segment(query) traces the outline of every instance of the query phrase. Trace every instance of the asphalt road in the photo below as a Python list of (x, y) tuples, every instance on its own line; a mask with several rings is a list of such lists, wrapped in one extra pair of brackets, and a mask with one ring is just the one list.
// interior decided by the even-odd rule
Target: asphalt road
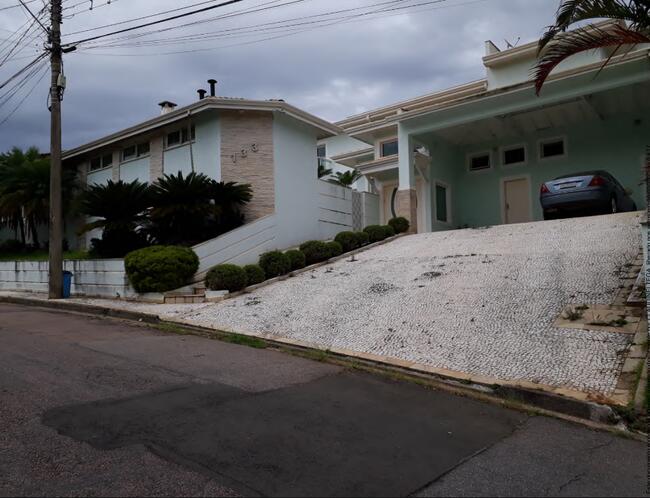
[(259, 495), (278, 496), (608, 496), (639, 496), (646, 492), (647, 460), (646, 445), (557, 420), (538, 417), (396, 381), (390, 381), (269, 350), (254, 349), (191, 336), (168, 334), (122, 322), (0, 304), (0, 495), (203, 496)]

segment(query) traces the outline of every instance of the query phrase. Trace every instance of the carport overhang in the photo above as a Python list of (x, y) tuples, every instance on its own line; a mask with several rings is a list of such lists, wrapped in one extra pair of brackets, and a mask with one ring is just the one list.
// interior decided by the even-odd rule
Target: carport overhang
[[(544, 86), (540, 96), (535, 95), (534, 84), (530, 82), (496, 90), (490, 91), (428, 111), (415, 111), (401, 115), (397, 124), (397, 132), (399, 143), (399, 189), (397, 204), (401, 215), (413, 221), (416, 219), (415, 194), (417, 170), (414, 152), (420, 144), (429, 147), (435, 139), (453, 140), (464, 134), (474, 139), (474, 132), (482, 126), (490, 133), (499, 132), (504, 134), (521, 135), (521, 130), (513, 125), (519, 118), (553, 109), (573, 108), (583, 116), (587, 112), (589, 119), (602, 119), (601, 112), (594, 103), (595, 96), (614, 92), (628, 101), (628, 105), (636, 106), (634, 99), (650, 95), (650, 61), (648, 48), (614, 59), (605, 69), (598, 64), (553, 79)], [(643, 107), (650, 109), (650, 102), (643, 98), (641, 103)]]

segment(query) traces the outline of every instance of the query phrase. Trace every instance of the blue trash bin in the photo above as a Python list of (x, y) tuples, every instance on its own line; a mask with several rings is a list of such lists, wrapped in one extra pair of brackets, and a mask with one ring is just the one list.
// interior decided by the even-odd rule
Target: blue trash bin
[(68, 271), (64, 271), (63, 274), (63, 298), (70, 298), (71, 294), (71, 290), (72, 280), (73, 274), (72, 273)]

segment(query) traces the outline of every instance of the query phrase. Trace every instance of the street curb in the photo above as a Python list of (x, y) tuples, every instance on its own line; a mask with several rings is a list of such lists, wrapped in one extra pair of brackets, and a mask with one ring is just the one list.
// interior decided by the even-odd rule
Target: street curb
[[(587, 425), (595, 429), (622, 432), (614, 427), (619, 418), (610, 406), (586, 400), (576, 399), (547, 391), (518, 386), (488, 378), (483, 382), (469, 375), (462, 378), (442, 374), (431, 367), (420, 368), (412, 363), (364, 354), (342, 350), (323, 350), (306, 343), (263, 335), (213, 329), (175, 320), (165, 320), (156, 315), (134, 311), (120, 310), (94, 305), (68, 302), (61, 300), (47, 300), (13, 296), (0, 296), (0, 303), (15, 304), (42, 308), (131, 321), (151, 325), (166, 325), (181, 328), (200, 336), (219, 339), (225, 335), (241, 335), (259, 339), (271, 346), (289, 352), (294, 351), (305, 356), (316, 355), (322, 361), (335, 363), (354, 368), (359, 368), (386, 375), (397, 374), (408, 379), (421, 381), (433, 388), (494, 403), (505, 404), (519, 410), (530, 411)], [(624, 432), (628, 436), (637, 438), (636, 433)]]

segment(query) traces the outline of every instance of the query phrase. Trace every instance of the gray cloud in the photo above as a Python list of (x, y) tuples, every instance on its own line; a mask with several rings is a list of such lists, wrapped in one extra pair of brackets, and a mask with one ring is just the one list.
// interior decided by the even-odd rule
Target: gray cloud
[[(184, 106), (196, 99), (196, 88), (204, 87), (209, 76), (219, 79), (219, 95), (254, 98), (283, 98), (291, 103), (330, 120), (337, 120), (356, 113), (483, 77), (483, 42), (489, 38), (502, 47), (505, 40), (527, 42), (537, 37), (552, 20), (557, 4), (556, 0), (448, 0), (434, 6), (415, 7), (412, 12), (360, 22), (349, 22), (320, 29), (312, 29), (296, 35), (252, 44), (228, 47), (222, 46), (246, 42), (264, 36), (230, 38), (198, 44), (140, 48), (112, 48), (67, 54), (65, 66), (68, 84), (64, 102), (64, 147), (72, 147), (155, 116), (158, 102), (166, 98)], [(0, 152), (12, 146), (36, 145), (46, 151), (49, 146), (49, 114), (46, 109), (47, 76), (13, 117), (0, 127)], [(377, 3), (380, 0), (309, 0), (300, 4), (184, 29), (181, 34), (213, 31)], [(79, 14), (63, 23), (65, 33), (177, 7), (177, 0), (113, 0), (112, 5)], [(7, 36), (27, 19), (19, 9), (0, 11), (0, 38)], [(4, 80), (29, 60), (21, 59), (0, 68), (0, 80)], [(161, 56), (147, 54), (208, 47), (224, 47), (208, 51)], [(265, 3), (269, 0), (246, 0), (229, 10)], [(0, 108), (0, 122), (14, 106), (7, 105)], [(154, 36), (158, 38), (180, 35), (180, 30)], [(69, 41), (84, 34), (63, 37)], [(408, 0), (405, 4), (417, 4), (423, 1)], [(29, 56), (33, 48), (18, 55)], [(15, 1), (3, 0), (1, 7)], [(183, 0), (185, 6), (197, 0)]]

